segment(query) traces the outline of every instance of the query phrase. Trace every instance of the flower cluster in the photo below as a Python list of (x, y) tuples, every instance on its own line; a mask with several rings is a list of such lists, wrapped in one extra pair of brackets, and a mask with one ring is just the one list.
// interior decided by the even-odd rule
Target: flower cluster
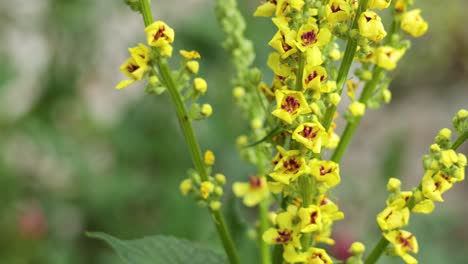
[[(435, 139), (435, 143), (430, 146), (430, 153), (424, 157), (424, 165), (425, 173), (419, 186), (411, 191), (400, 191), (401, 181), (392, 177), (387, 185), (390, 195), (386, 202), (387, 206), (377, 217), (378, 224), (383, 233), (383, 235), (393, 246), (390, 253), (402, 257), (405, 262), (410, 264), (417, 263), (416, 259), (409, 254), (418, 252), (418, 244), (415, 236), (409, 232), (401, 229), (409, 224), (410, 217), (410, 213), (416, 213), (429, 214), (434, 210), (435, 206), (434, 202), (443, 202), (442, 194), (451, 188), (453, 184), (464, 180), (465, 176), (465, 168), (467, 164), (467, 158), (461, 153), (455, 153), (451, 139), (451, 131), (445, 127), (439, 133)], [(464, 116), (466, 110), (461, 110), (454, 119), (454, 125), (459, 124), (460, 116)]]
[[(165, 58), (172, 57), (173, 52), (173, 48), (171, 44), (174, 40), (175, 36), (174, 30), (165, 23), (161, 21), (156, 21), (145, 28), (148, 46), (141, 43), (137, 46), (129, 49), (130, 57), (127, 61), (120, 66), (120, 70), (130, 79), (123, 80), (117, 84), (116, 89), (125, 89), (136, 81), (141, 81), (146, 78), (148, 79), (147, 91), (150, 93), (162, 94), (166, 89), (166, 83), (161, 82), (164, 78), (161, 72), (159, 61)], [(205, 94), (207, 90), (207, 83), (203, 78), (197, 77), (190, 82), (192, 76), (197, 74), (199, 70), (199, 64), (197, 60), (201, 58), (200, 54), (196, 51), (192, 51), (180, 50), (180, 54), (183, 58), (181, 67), (177, 75), (179, 84), (182, 88), (180, 90), (185, 93), (182, 98), (186, 101), (190, 100), (189, 114), (192, 120), (196, 120), (203, 119), (210, 116), (213, 111), (210, 104), (199, 104), (195, 102), (199, 96)]]
[[(181, 182), (179, 186), (180, 191), (183, 195), (187, 195), (191, 194), (193, 196), (200, 206), (209, 206), (210, 209), (216, 211), (220, 209), (222, 204), (220, 200), (223, 194), (223, 187), (226, 183), (226, 178), (222, 173), (217, 173), (213, 176), (208, 176), (208, 179), (203, 180), (197, 171), (191, 169), (188, 173), (189, 177)], [(215, 157), (212, 151), (207, 150), (204, 155), (204, 162), (208, 172), (211, 172), (211, 169), (215, 161)]]
[[(274, 109), (265, 118), (271, 128), (270, 132), (261, 125), (265, 121), (260, 119), (257, 126), (253, 125), (255, 145), (262, 143), (266, 146), (278, 146), (271, 164), (265, 164), (259, 155), (267, 156), (272, 154), (258, 146), (245, 157), (260, 168), (271, 167), (271, 173), (260, 170), (259, 177), (251, 176), (248, 183), (234, 183), (234, 194), (243, 198), (246, 206), (254, 206), (265, 201), (269, 203), (271, 197), (277, 195), (286, 202), (277, 215), (275, 225), (262, 234), (264, 241), (270, 244), (283, 245), (283, 257), (286, 262), (316, 263), (313, 256), (320, 258), (321, 263), (332, 263), (326, 252), (315, 247), (309, 248), (310, 241), (314, 245), (320, 242), (334, 243), (330, 236), (333, 222), (345, 216), (329, 198), (329, 190), (340, 183), (339, 164), (334, 161), (321, 158), (324, 150), (336, 148), (340, 140), (334, 130), (336, 125), (325, 113), (340, 103), (342, 85), (335, 62), (340, 60), (343, 55), (337, 40), (344, 39), (356, 44), (356, 58), (361, 64), (356, 73), (360, 80), (368, 83), (370, 92), (363, 92), (359, 101), (355, 95), (361, 83), (348, 79), (348, 94), (352, 101), (345, 116), (350, 121), (363, 116), (367, 106), (378, 107), (381, 102), (389, 103), (391, 96), (388, 87), (390, 80), (383, 72), (394, 70), (409, 45), (400, 36), (400, 30), (418, 38), (427, 31), (427, 23), (420, 17), (420, 9), (408, 11), (409, 1), (398, 1), (392, 6), (394, 23), (391, 32), (387, 34), (380, 15), (375, 11), (389, 8), (392, 2), (388, 0), (359, 1), (345, 0), (315, 1), (293, 0), (269, 0), (259, 6), (253, 15), (271, 18), (278, 31), (268, 43), (275, 50), (269, 55), (267, 64), (274, 73), (272, 84), (260, 83), (258, 89), (269, 103), (264, 109)], [(389, 216), (383, 226), (389, 231), (408, 223), (410, 209), (404, 209), (405, 193), (389, 202), (389, 209), (383, 213)], [(235, 87), (233, 94), (241, 108), (248, 111), (251, 104), (244, 87)], [(249, 152), (247, 136), (241, 136), (238, 141), (243, 153)], [(413, 210), (427, 211), (431, 204), (426, 201), (420, 201)], [(357, 264), (363, 255), (363, 250), (353, 258)]]

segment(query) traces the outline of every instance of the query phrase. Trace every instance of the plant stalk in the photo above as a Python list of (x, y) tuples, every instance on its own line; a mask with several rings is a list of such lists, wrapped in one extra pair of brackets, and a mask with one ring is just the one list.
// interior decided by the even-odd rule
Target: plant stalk
[[(353, 136), (355, 131), (359, 125), (363, 117), (357, 117), (351, 122), (347, 122), (346, 126), (341, 137), (338, 145), (332, 155), (331, 160), (338, 163), (340, 162), (349, 144), (351, 139)], [(375, 65), (372, 76), (372, 80), (367, 83), (366, 84), (361, 95), (359, 99), (360, 102), (366, 104), (372, 95), (376, 87), (379, 83), (384, 73), (383, 69)]]
[[(348, 36), (348, 38), (343, 60), (340, 66), (337, 79), (337, 93), (341, 94), (350, 69), (352, 63), (357, 49), (357, 40), (352, 37), (353, 36)], [(333, 120), (333, 117), (336, 111), (337, 106), (331, 105), (327, 110), (324, 117), (322, 124), (327, 131), (328, 131)], [(351, 30), (357, 29), (357, 22), (359, 18), (363, 11), (367, 8), (368, 4), (368, 0), (359, 1), (359, 5), (354, 19), (352, 25)]]
[[(167, 88), (175, 108), (177, 117), (191, 155), (193, 164), (203, 181), (208, 180), (208, 174), (205, 168), (199, 144), (192, 125), (189, 118), (186, 107), (179, 92), (175, 81), (172, 75), (169, 67), (166, 61), (162, 59), (158, 59), (157, 65), (163, 81)], [(231, 264), (240, 264), (240, 260), (231, 237), (229, 233), (224, 219), (220, 211), (210, 210), (214, 224), (221, 240), (226, 253)], [(139, 0), (145, 25), (148, 26), (153, 23), (153, 19), (149, 0)]]
[[(365, 260), (364, 264), (372, 264), (376, 263), (386, 248), (389, 243), (382, 235), (379, 241), (375, 246), (369, 255)], [(451, 148), (451, 149), (456, 151), (467, 139), (468, 141), (468, 131), (464, 132), (466, 133), (461, 134), (453, 144)], [(408, 202), (410, 208), (411, 207), (412, 207), (413, 200), (411, 198)], [(421, 187), (421, 183), (418, 187), (420, 189)]]

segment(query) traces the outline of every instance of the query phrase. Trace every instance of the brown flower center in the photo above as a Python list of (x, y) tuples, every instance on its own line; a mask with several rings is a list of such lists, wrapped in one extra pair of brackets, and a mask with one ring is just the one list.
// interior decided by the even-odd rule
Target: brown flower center
[(127, 71), (130, 73), (132, 73), (140, 68), (139, 67), (139, 66), (135, 64), (129, 64), (127, 67)]
[(300, 106), (300, 104), (297, 99), (296, 99), (292, 96), (287, 96), (282, 105), (281, 106), (282, 109), (289, 113), (292, 113), (296, 111)]
[(252, 176), (250, 176), (249, 181), (250, 187), (253, 189), (261, 189), (262, 186), (262, 182), (260, 177)]
[(310, 140), (314, 140), (316, 137), (319, 131), (318, 128), (315, 132), (313, 127), (305, 126), (301, 134), (304, 138), (306, 138)]
[(165, 26), (163, 25), (161, 26), (160, 27), (158, 31), (157, 31), (153, 37), (153, 38), (156, 42), (158, 39), (164, 37), (162, 38), (166, 38), (165, 33), (164, 35), (165, 30)]
[(287, 172), (294, 174), (296, 174), (300, 168), (301, 166), (301, 164), (293, 158), (291, 158), (284, 161), (283, 162), (283, 166)]
[(278, 235), (279, 236), (275, 239), (277, 243), (279, 243), (286, 244), (292, 240), (292, 231), (287, 229), (283, 229), (285, 230), (277, 230)]
[(313, 44), (317, 42), (317, 36), (316, 32), (312, 30), (313, 31), (306, 32), (302, 34), (301, 38), (304, 44), (304, 45), (308, 46), (307, 45)]

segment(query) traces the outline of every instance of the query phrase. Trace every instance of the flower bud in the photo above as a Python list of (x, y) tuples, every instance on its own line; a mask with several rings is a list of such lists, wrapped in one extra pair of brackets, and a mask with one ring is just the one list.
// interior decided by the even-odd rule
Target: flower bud
[(215, 176), (215, 177), (216, 183), (217, 181), (220, 185), (224, 185), (226, 182), (226, 178), (223, 174), (219, 173), (218, 172)]
[(245, 89), (242, 87), (238, 86), (233, 89), (233, 96), (237, 99), (239, 99), (245, 96)]
[(462, 108), (452, 120), (453, 125), (456, 131), (460, 134), (462, 134), (468, 131), (468, 111)]
[(387, 190), (390, 192), (398, 192), (400, 189), (401, 185), (401, 181), (398, 179), (393, 177), (389, 179), (387, 185)]
[(214, 211), (218, 211), (221, 208), (222, 204), (220, 201), (212, 201), (209, 206), (210, 206), (210, 209)]
[(180, 183), (179, 188), (181, 192), (183, 195), (187, 195), (192, 189), (193, 184), (191, 179), (185, 179)]
[(204, 94), (207, 90), (207, 82), (202, 78), (195, 78), (194, 81), (194, 86), (195, 90), (202, 94)]
[(365, 113), (366, 105), (358, 101), (353, 101), (348, 107), (348, 109), (351, 115), (355, 117), (359, 117), (364, 115)]
[(263, 127), (263, 121), (261, 119), (257, 118), (256, 118), (251, 121), (251, 125), (252, 129), (259, 129)]
[(428, 28), (428, 24), (420, 15), (421, 11), (420, 9), (417, 9), (410, 11), (403, 14), (401, 18), (401, 26), (402, 30), (414, 37), (419, 37), (425, 34)]
[(359, 242), (354, 242), (349, 249), (349, 252), (354, 255), (360, 255), (364, 253), (365, 249), (365, 245), (363, 243)]
[(197, 74), (199, 70), (199, 65), (198, 61), (191, 60), (186, 63), (186, 69), (192, 74)]
[(201, 183), (200, 188), (201, 195), (203, 199), (207, 199), (210, 194), (214, 191), (214, 187), (213, 183), (209, 182), (210, 181), (205, 181)]
[(330, 102), (332, 105), (337, 106), (341, 100), (341, 96), (337, 93), (331, 93), (329, 96)]
[(201, 113), (204, 117), (208, 117), (211, 116), (213, 111), (211, 105), (209, 104), (203, 104), (201, 108)]
[(210, 150), (207, 150), (204, 154), (204, 163), (209, 166), (212, 166), (215, 162), (215, 157), (214, 153)]

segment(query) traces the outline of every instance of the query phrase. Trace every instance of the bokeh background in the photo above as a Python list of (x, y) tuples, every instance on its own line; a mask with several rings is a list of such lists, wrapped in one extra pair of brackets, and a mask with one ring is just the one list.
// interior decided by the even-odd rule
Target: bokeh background
[[(180, 195), (178, 185), (191, 163), (167, 94), (159, 97), (146, 96), (143, 87), (136, 86), (117, 92), (113, 87), (123, 76), (117, 69), (127, 56), (127, 47), (144, 41), (142, 18), (127, 8), (122, 1), (106, 0), (17, 0), (0, 2), (0, 264), (112, 264), (122, 263), (103, 243), (85, 237), (85, 231), (102, 231), (124, 239), (138, 238), (147, 235), (164, 233), (220, 248), (207, 212), (191, 200)], [(416, 1), (430, 25), (428, 35), (416, 40), (396, 71), (391, 89), (394, 95), (392, 103), (376, 111), (369, 111), (342, 164), (342, 185), (334, 192), (347, 218), (337, 223), (334, 235), (337, 241), (334, 251), (337, 256), (342, 255), (351, 241), (360, 240), (371, 246), (377, 241), (379, 233), (374, 217), (384, 206), (386, 178), (393, 176), (402, 178), (407, 189), (417, 184), (423, 173), (421, 159), (439, 129), (450, 126), (450, 120), (459, 108), (468, 108), (468, 18), (464, 13), (468, 5), (465, 0), (446, 1)], [(176, 30), (176, 48), (195, 49), (202, 53), (201, 74), (209, 80), (209, 93), (203, 99), (212, 104), (215, 111), (212, 118), (195, 124), (202, 147), (214, 150), (217, 155), (216, 170), (226, 174), (230, 182), (247, 178), (255, 170), (239, 158), (234, 142), (237, 136), (247, 131), (247, 123), (242, 121), (231, 98), (231, 88), (228, 84), (232, 73), (227, 56), (220, 46), (223, 36), (216, 23), (213, 0), (174, 0), (170, 1), (153, 1), (155, 17), (165, 20)], [(468, 243), (468, 207), (464, 204), (468, 199), (468, 186), (462, 182), (445, 195), (446, 202), (438, 205), (432, 216), (414, 215), (410, 228), (420, 241), (419, 263), (466, 263), (466, 251)], [(249, 260), (256, 255), (255, 242), (244, 238), (251, 227), (254, 212), (246, 209), (232, 198), (229, 189), (224, 206), (230, 216), (235, 238), (241, 249), (244, 263), (257, 263)], [(265, 66), (266, 57), (271, 50), (266, 44), (275, 31), (268, 19), (254, 19), (251, 15), (259, 0), (239, 0), (248, 23), (247, 36), (254, 40), (257, 54), (256, 65), (268, 72)], [(381, 263), (401, 263), (397, 258), (383, 258)], [(466, 154), (468, 149), (466, 145), (460, 150)]]

